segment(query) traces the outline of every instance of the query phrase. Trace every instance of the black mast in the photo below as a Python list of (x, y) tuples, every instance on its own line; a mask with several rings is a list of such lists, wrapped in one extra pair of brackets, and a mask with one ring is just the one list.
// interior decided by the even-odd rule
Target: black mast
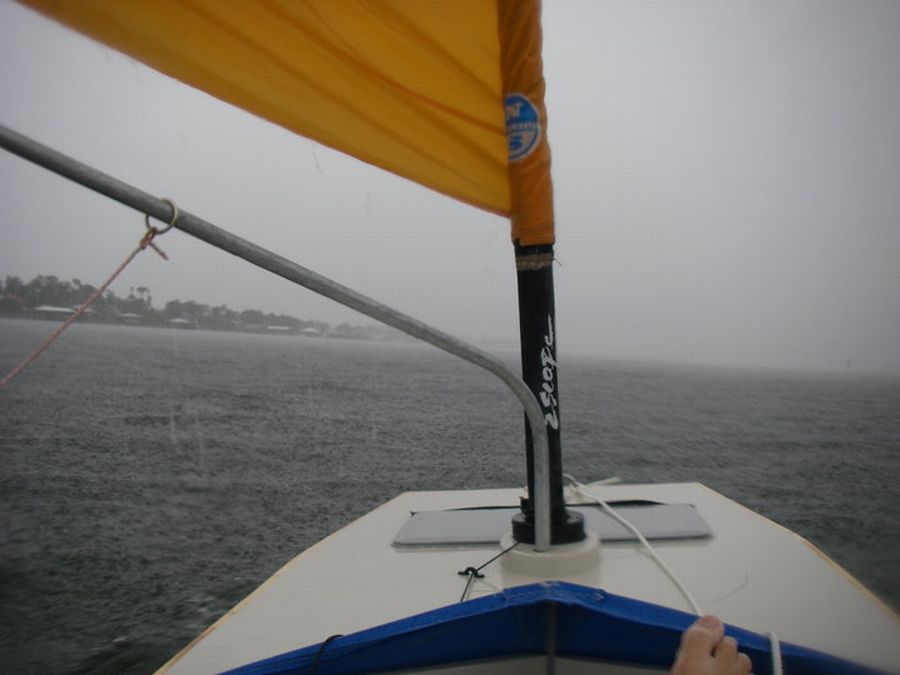
[[(551, 544), (560, 544), (581, 541), (585, 535), (582, 514), (568, 511), (564, 504), (562, 475), (558, 368), (557, 363), (557, 342), (553, 277), (553, 245), (523, 247), (516, 245), (515, 250), (518, 290), (521, 352), (523, 379), (534, 394), (544, 414), (549, 444), (549, 470), (551, 521)], [(531, 432), (526, 419), (526, 447), (528, 490), (529, 498), (522, 500), (522, 512), (513, 517), (513, 536), (518, 541), (532, 544), (535, 540), (534, 509), (534, 452)]]
[(585, 537), (582, 516), (567, 513), (563, 499), (557, 352), (552, 264), (555, 234), (546, 109), (544, 101), (545, 88), (541, 50), (540, 1), (498, 0), (498, 28), (501, 52), (501, 76), (508, 150), (508, 171), (510, 195), (510, 215), (517, 270), (521, 353), (524, 383), (534, 396), (544, 418), (544, 429), (548, 436), (548, 456), (535, 458), (535, 440), (526, 423), (526, 445), (528, 497), (522, 501), (522, 511), (513, 518), (513, 536), (517, 541), (535, 544), (535, 550), (546, 550), (550, 545), (580, 541)]

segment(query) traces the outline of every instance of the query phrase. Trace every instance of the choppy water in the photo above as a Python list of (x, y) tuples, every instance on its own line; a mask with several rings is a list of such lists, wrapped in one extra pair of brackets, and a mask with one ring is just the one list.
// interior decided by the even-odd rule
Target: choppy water
[[(424, 346), (79, 325), (0, 395), (0, 650), (5, 667), (24, 673), (150, 672), (294, 555), (333, 530), (404, 490), (511, 486), (524, 482), (521, 415), (510, 395), (486, 375)], [(561, 372), (565, 470), (585, 481), (617, 474), (632, 482), (698, 480), (807, 536), (895, 607), (900, 607), (900, 379), (762, 373), (564, 360)], [(4, 373), (52, 329), (48, 323), (0, 320), (0, 373)]]

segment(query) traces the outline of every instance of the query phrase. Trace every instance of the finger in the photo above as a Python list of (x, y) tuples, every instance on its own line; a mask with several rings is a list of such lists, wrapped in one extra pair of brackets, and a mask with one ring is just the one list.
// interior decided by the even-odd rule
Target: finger
[(714, 649), (721, 639), (724, 633), (724, 627), (721, 621), (715, 616), (708, 615), (701, 618), (686, 630), (682, 635), (680, 652), (686, 655), (711, 655)]
[(733, 637), (725, 636), (720, 641), (716, 647), (713, 654), (716, 659), (724, 663), (732, 663), (737, 661), (738, 655), (737, 642)]
[(742, 675), (750, 675), (752, 668), (752, 663), (748, 655), (740, 651), (737, 656), (738, 660), (738, 672)]

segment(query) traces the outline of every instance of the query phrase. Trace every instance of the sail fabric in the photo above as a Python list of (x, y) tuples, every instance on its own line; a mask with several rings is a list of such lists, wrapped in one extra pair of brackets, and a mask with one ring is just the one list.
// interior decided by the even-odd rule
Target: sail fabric
[(501, 67), (504, 95), (504, 106), (508, 145), (510, 199), (511, 199), (512, 240), (520, 246), (551, 244), (555, 242), (549, 144), (546, 137), (546, 123), (547, 117), (544, 101), (545, 85), (543, 75), (540, 6), (535, 2), (517, 2), (513, 0), (502, 0), (498, 3), (501, 50)]
[[(665, 668), (673, 663), (682, 632), (697, 619), (695, 615), (579, 585), (556, 581), (511, 588), (489, 596), (455, 604), (274, 657), (228, 671), (230, 675), (262, 675), (299, 673), (371, 673), (440, 666), (487, 659), (497, 659), (554, 652), (557, 656)], [(853, 663), (795, 645), (781, 643), (784, 671), (797, 675), (873, 675), (877, 672)], [(772, 671), (768, 637), (727, 625), (725, 633), (736, 638), (742, 651), (748, 654), (758, 675), (769, 675)]]
[(456, 0), (447, 3), (416, 0), (246, 0), (239, 2), (198, 0), (20, 0), (27, 5), (158, 70), (283, 127), (460, 200), (512, 219), (513, 239), (525, 245), (553, 243), (552, 211), (540, 51), (539, 0)]

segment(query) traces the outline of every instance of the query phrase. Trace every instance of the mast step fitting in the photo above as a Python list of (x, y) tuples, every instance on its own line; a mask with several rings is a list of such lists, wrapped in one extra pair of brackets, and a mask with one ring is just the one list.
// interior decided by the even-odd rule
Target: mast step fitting
[[(506, 553), (501, 559), (503, 571), (524, 576), (554, 579), (581, 573), (596, 568), (600, 561), (600, 545), (597, 535), (593, 532), (587, 532), (585, 537), (579, 542), (552, 546), (550, 550), (545, 552), (536, 552), (529, 546), (519, 545)], [(510, 531), (501, 540), (500, 545), (503, 549), (515, 543)]]

